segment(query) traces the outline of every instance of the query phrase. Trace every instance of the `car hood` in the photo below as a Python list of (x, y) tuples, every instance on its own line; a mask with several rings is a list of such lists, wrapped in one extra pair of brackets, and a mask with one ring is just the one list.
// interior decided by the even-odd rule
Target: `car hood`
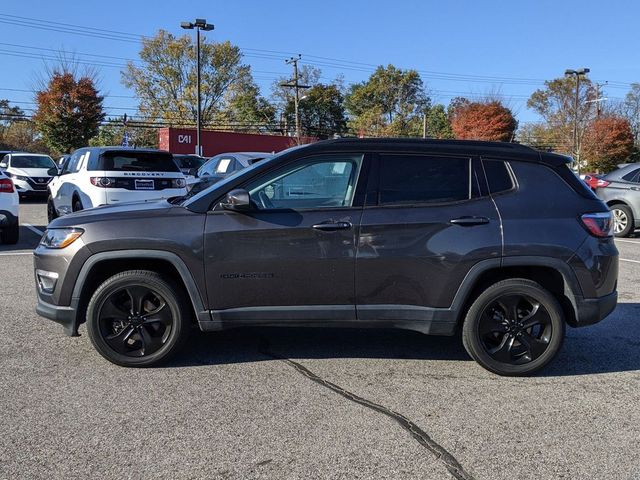
[(49, 177), (51, 176), (47, 173), (48, 169), (40, 168), (16, 168), (12, 167), (7, 170), (13, 174), (30, 177)]
[(171, 208), (183, 208), (174, 206), (165, 200), (157, 200), (155, 201), (141, 201), (122, 203), (111, 205), (106, 205), (80, 211), (57, 218), (49, 224), (48, 228), (54, 228), (80, 226), (84, 224), (105, 221), (114, 221), (122, 219), (127, 219), (138, 218), (142, 219), (166, 214)]

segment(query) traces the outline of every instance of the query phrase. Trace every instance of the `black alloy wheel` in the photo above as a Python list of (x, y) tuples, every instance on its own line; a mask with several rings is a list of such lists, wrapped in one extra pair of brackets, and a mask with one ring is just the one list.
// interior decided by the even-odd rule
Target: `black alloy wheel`
[(140, 270), (121, 272), (106, 280), (94, 293), (87, 308), (87, 330), (91, 341), (98, 352), (109, 361), (122, 366), (151, 366), (165, 360), (179, 350), (186, 340), (190, 326), (191, 309), (180, 287), (155, 272)]
[(479, 330), (480, 340), (486, 352), (496, 361), (517, 365), (527, 363), (537, 359), (545, 352), (549, 345), (553, 332), (550, 315), (544, 306), (537, 300), (526, 295), (518, 295), (512, 294), (499, 297), (488, 305), (482, 313), (479, 324)]
[(54, 219), (58, 218), (58, 215), (56, 211), (53, 199), (50, 195), (47, 200), (47, 214), (48, 222), (51, 223)]
[(565, 329), (564, 313), (557, 299), (537, 283), (526, 279), (510, 279), (496, 283), (488, 288), (478, 296), (469, 309), (463, 327), (463, 343), (468, 353), (484, 368), (501, 375), (524, 375), (532, 373), (542, 368), (552, 360), (559, 350), (564, 339)]

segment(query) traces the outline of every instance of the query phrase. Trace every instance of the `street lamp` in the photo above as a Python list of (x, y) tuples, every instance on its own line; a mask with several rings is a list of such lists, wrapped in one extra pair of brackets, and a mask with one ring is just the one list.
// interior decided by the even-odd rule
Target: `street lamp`
[(565, 76), (575, 76), (576, 80), (575, 100), (574, 107), (574, 120), (573, 143), (574, 158), (576, 159), (577, 169), (577, 173), (580, 174), (580, 163), (578, 147), (578, 119), (579, 97), (580, 76), (585, 75), (590, 72), (590, 68), (581, 68), (579, 69), (567, 69), (565, 72)]
[(214, 29), (214, 25), (206, 23), (206, 19), (196, 19), (195, 22), (181, 22), (180, 26), (184, 29), (196, 29), (196, 47), (197, 69), (197, 138), (196, 155), (202, 155), (201, 138), (201, 77), (200, 54), (200, 31), (210, 31)]

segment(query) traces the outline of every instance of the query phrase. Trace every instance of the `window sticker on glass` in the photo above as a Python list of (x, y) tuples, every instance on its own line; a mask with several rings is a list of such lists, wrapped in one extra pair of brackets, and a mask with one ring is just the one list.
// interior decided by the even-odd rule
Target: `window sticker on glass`
[(219, 161), (216, 171), (216, 173), (226, 173), (228, 169), (232, 159), (230, 158), (224, 158)]

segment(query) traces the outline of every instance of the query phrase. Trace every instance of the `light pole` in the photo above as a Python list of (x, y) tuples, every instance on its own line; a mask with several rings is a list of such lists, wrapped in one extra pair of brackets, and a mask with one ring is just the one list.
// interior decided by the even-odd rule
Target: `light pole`
[(184, 29), (196, 29), (196, 48), (197, 70), (197, 136), (196, 155), (202, 155), (201, 138), (201, 76), (200, 53), (200, 31), (210, 31), (214, 29), (214, 25), (206, 23), (206, 19), (196, 19), (195, 22), (181, 22), (180, 26)]
[(565, 76), (575, 76), (576, 80), (575, 98), (574, 107), (574, 118), (573, 141), (573, 147), (574, 157), (576, 161), (577, 169), (577, 173), (580, 174), (580, 164), (578, 142), (578, 120), (579, 98), (580, 76), (585, 75), (590, 72), (590, 68), (582, 68), (578, 69), (567, 69), (565, 72)]

